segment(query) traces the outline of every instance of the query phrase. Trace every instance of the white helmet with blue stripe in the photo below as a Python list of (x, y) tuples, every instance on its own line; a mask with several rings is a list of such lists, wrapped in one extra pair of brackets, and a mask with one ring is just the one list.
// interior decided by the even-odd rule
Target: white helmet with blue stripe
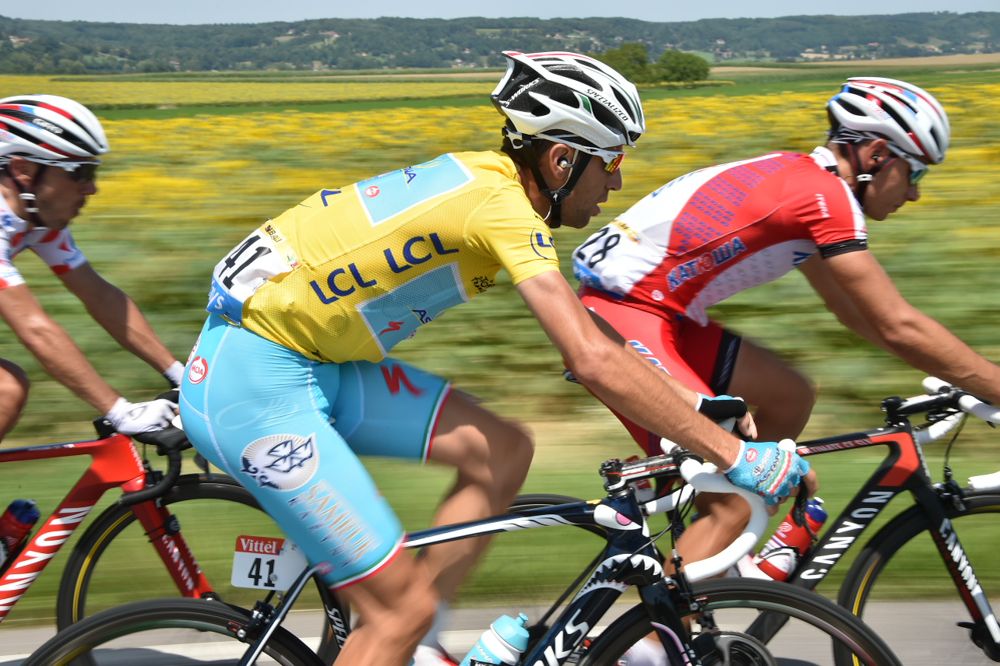
[(914, 85), (895, 79), (875, 77), (853, 77), (848, 79), (839, 93), (829, 100), (827, 109), (831, 127), (830, 134), (833, 141), (855, 141), (883, 137), (895, 148), (926, 164), (937, 164), (943, 162), (950, 139), (950, 127), (948, 117), (940, 103), (929, 93)]
[(46, 163), (56, 163), (64, 161), (98, 160), (99, 156), (109, 151), (108, 142), (100, 122), (92, 112), (81, 104), (65, 97), (53, 95), (20, 95), (0, 99), (0, 165), (6, 164), (12, 156), (21, 156), (31, 160)]

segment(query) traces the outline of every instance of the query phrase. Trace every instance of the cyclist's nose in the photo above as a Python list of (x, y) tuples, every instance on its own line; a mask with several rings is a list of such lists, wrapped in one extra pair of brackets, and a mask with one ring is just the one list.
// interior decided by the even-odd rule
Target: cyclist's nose
[(623, 183), (623, 177), (622, 170), (623, 169), (619, 168), (610, 176), (608, 186), (608, 190), (618, 191), (622, 189)]

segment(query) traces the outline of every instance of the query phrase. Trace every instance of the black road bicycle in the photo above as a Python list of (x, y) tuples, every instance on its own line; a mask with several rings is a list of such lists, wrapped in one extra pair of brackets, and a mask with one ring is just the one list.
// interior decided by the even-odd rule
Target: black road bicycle
[[(755, 543), (768, 521), (761, 499), (731, 486), (714, 468), (683, 452), (630, 462), (609, 459), (599, 469), (606, 492), (604, 499), (530, 508), (485, 520), (441, 527), (408, 535), (407, 547), (416, 548), (490, 534), (560, 526), (579, 526), (603, 535), (605, 544), (573, 597), (552, 622), (537, 625), (521, 664), (544, 666), (563, 664), (614, 665), (635, 645), (653, 636), (655, 649), (664, 651), (670, 664), (756, 666), (783, 663), (830, 663), (835, 648), (870, 666), (893, 666), (900, 663), (880, 638), (846, 610), (812, 592), (769, 581), (731, 579), (696, 582), (727, 569)], [(307, 569), (285, 594), (270, 593), (250, 611), (211, 600), (174, 599), (133, 603), (96, 614), (64, 630), (25, 660), (25, 666), (60, 666), (86, 654), (98, 663), (195, 663), (198, 658), (211, 658), (213, 664), (273, 663), (300, 666), (323, 663), (303, 643), (280, 624), (312, 571)], [(682, 478), (699, 490), (739, 493), (751, 502), (752, 516), (748, 530), (718, 556), (680, 566), (677, 555), (672, 562), (681, 573), (666, 576), (655, 542), (671, 530), (650, 536), (646, 513), (672, 508), (660, 500), (642, 504), (636, 497), (632, 485), (648, 480)], [(780, 618), (786, 626), (767, 646), (743, 629), (763, 613)], [(619, 597), (631, 586), (636, 586), (641, 602), (594, 636), (594, 631)]]
[[(901, 598), (931, 594), (940, 599), (941, 592), (950, 590), (955, 601), (939, 626), (940, 635), (907, 635), (894, 640), (919, 642), (927, 663), (968, 664), (1000, 661), (1000, 626), (993, 608), (1000, 600), (1000, 472), (972, 477), (964, 488), (956, 481), (949, 461), (951, 448), (963, 423), (971, 415), (990, 424), (1000, 424), (1000, 409), (984, 403), (965, 392), (931, 377), (924, 381), (925, 394), (905, 399), (892, 397), (881, 402), (886, 424), (876, 429), (797, 443), (798, 454), (810, 456), (884, 446), (886, 455), (837, 517), (830, 520), (807, 554), (801, 558), (787, 581), (801, 589), (814, 590), (896, 496), (909, 492), (913, 504), (879, 528), (859, 552), (839, 588), (838, 603), (863, 619), (884, 639), (893, 634), (889, 626), (900, 618), (888, 605)], [(757, 640), (768, 645), (781, 635), (784, 618), (777, 614), (765, 614), (743, 629)], [(942, 481), (932, 478), (922, 446), (952, 436), (944, 457)], [(539, 495), (518, 497), (517, 507), (542, 507), (572, 498)], [(836, 666), (851, 666), (859, 661), (838, 648)], [(961, 650), (947, 633), (965, 631), (970, 641)], [(872, 602), (890, 610), (877, 616), (864, 613)], [(945, 570), (953, 585), (945, 587), (941, 575)], [(920, 417), (926, 421), (914, 426), (913, 417)], [(964, 543), (959, 537), (959, 531), (968, 538)]]
[[(968, 630), (970, 659), (1000, 661), (1000, 627), (992, 604), (1000, 603), (1000, 489), (1000, 473), (972, 477), (964, 488), (955, 479), (949, 463), (950, 447), (969, 414), (991, 424), (1000, 424), (1000, 409), (982, 402), (968, 393), (931, 377), (924, 381), (925, 394), (905, 399), (893, 397), (882, 401), (886, 424), (878, 429), (798, 443), (798, 452), (805, 456), (885, 446), (886, 456), (837, 517), (828, 522), (821, 537), (798, 563), (788, 582), (804, 589), (814, 589), (895, 497), (908, 491), (914, 503), (878, 530), (859, 552), (839, 589), (838, 603), (862, 618), (870, 602), (895, 598), (895, 586), (930, 579), (938, 590), (942, 563), (966, 612), (966, 618), (949, 617), (947, 623), (955, 631)], [(952, 434), (945, 456), (941, 481), (933, 480), (922, 446)], [(893, 559), (903, 552), (915, 553), (927, 565), (927, 571), (904, 570), (903, 564), (893, 568)], [(781, 622), (762, 619), (754, 630), (765, 641)], [(952, 649), (936, 657), (939, 663), (971, 663)], [(837, 666), (858, 663), (847, 654), (838, 654)], [(910, 421), (915, 416), (925, 417), (927, 422), (915, 428)], [(927, 651), (935, 650), (934, 640), (927, 636)], [(958, 530), (967, 536), (976, 535), (963, 544)]]

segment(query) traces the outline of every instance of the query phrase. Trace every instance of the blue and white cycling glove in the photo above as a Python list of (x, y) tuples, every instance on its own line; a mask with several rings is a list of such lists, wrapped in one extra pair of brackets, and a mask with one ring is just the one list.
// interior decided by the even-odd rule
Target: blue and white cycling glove
[(740, 451), (735, 463), (725, 472), (725, 476), (735, 485), (755, 493), (763, 497), (768, 505), (777, 504), (782, 498), (787, 497), (809, 471), (811, 465), (795, 452), (795, 443), (789, 439), (785, 439), (780, 442), (741, 442)]

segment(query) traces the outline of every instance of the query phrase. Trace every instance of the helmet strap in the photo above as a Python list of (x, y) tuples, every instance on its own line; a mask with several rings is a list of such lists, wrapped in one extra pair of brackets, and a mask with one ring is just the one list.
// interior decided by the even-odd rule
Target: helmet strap
[(854, 176), (856, 185), (852, 190), (856, 200), (863, 212), (865, 207), (864, 200), (864, 196), (867, 189), (874, 177), (882, 168), (884, 164), (877, 164), (868, 171), (862, 170), (857, 148), (857, 143), (842, 144), (847, 148), (848, 156)]
[(522, 149), (528, 149), (532, 156), (530, 163), (530, 169), (540, 190), (549, 200), (551, 204), (550, 210), (545, 219), (550, 228), (558, 228), (561, 224), (561, 204), (569, 196), (585, 170), (592, 156), (580, 150), (576, 150), (576, 158), (572, 164), (569, 177), (562, 186), (554, 189), (549, 188), (539, 167), (540, 157), (529, 136), (521, 136)]
[(39, 164), (39, 167), (32, 179), (30, 190), (26, 189), (14, 176), (10, 169), (9, 164), (4, 165), (3, 171), (9, 178), (18, 192), (18, 198), (24, 202), (27, 221), (36, 227), (45, 227), (44, 223), (38, 215), (37, 200), (34, 191), (38, 182), (49, 165)]
[[(37, 217), (38, 209), (36, 203), (36, 195), (30, 192), (20, 191), (18, 196), (25, 204), (25, 211), (30, 215)], [(34, 219), (30, 221), (34, 223)]]

